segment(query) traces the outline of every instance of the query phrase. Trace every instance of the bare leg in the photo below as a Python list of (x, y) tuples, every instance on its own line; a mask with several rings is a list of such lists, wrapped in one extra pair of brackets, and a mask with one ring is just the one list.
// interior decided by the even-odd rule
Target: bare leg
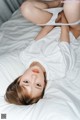
[(63, 3), (60, 2), (63, 0), (54, 0), (52, 1), (44, 1), (44, 3), (46, 3), (50, 9), (51, 8), (59, 7), (63, 6)]
[[(47, 1), (43, 1), (45, 2), (38, 0), (36, 0), (32, 1), (34, 0), (31, 0), (24, 2), (21, 7), (21, 11), (23, 16), (27, 19), (36, 24), (42, 24), (46, 23), (51, 19), (52, 15), (53, 14), (49, 13), (48, 12), (43, 10), (44, 9), (55, 7), (59, 7), (63, 5), (61, 2), (61, 0)], [(55, 26), (44, 26), (44, 28), (43, 26), (41, 30), (36, 37), (36, 40), (40, 39), (50, 32), (54, 27)], [(58, 19), (56, 21), (60, 20), (59, 19), (59, 16)]]
[[(73, 2), (68, 2), (64, 3), (64, 12), (67, 19), (69, 23), (71, 22), (75, 22), (79, 20), (80, 20), (80, 3), (79, 3), (75, 1)], [(77, 30), (80, 30), (80, 25), (74, 25), (72, 26), (71, 27)]]
[[(36, 40), (38, 40), (45, 36), (55, 27), (57, 26), (53, 26), (49, 25), (51, 26), (47, 25), (49, 26), (44, 26), (38, 34), (35, 39)], [(59, 14), (58, 19), (57, 18), (56, 22), (60, 22), (61, 18), (61, 14)]]
[(43, 24), (48, 22), (52, 16), (52, 14), (47, 12), (47, 11), (42, 10), (48, 8), (48, 5), (44, 3), (35, 1), (30, 1), (32, 2), (28, 1), (27, 1), (23, 3), (21, 7), (21, 11), (23, 16), (27, 19), (36, 24)]
[(41, 1), (42, 2), (38, 1), (34, 1), (30, 0), (32, 1), (27, 1), (22, 4), (21, 9), (22, 15), (27, 19), (36, 24), (45, 24), (46, 23), (51, 19), (52, 15), (52, 14), (48, 12), (43, 10), (43, 9), (47, 9), (48, 8), (62, 6), (61, 1), (62, 0), (59, 0), (55, 1), (57, 0), (53, 1), (43, 1), (45, 2)]
[[(72, 26), (73, 27), (69, 26), (66, 26), (65, 25), (60, 27), (63, 28), (65, 26), (66, 27), (64, 28), (69, 28), (69, 31), (71, 31), (75, 37), (76, 38), (78, 38), (80, 35), (80, 30), (78, 30)], [(66, 23), (68, 23), (67, 19), (63, 11), (61, 14), (61, 22)], [(62, 36), (64, 36), (64, 35), (63, 32), (60, 34), (63, 34)]]

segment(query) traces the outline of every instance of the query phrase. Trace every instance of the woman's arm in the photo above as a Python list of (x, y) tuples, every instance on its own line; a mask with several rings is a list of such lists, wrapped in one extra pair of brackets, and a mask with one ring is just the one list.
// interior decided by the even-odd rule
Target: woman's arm
[[(69, 31), (69, 27), (64, 25), (61, 26), (61, 32), (60, 39), (61, 43), (62, 41), (70, 43)], [(67, 23), (67, 21), (63, 12), (62, 16), (62, 20), (60, 20), (64, 23)]]
[[(50, 31), (56, 27), (57, 26), (52, 25), (54, 26), (50, 25), (47, 25), (49, 26), (45, 25), (47, 26), (42, 27), (41, 31), (39, 32), (35, 39), (36, 40), (38, 40), (42, 38), (47, 35)], [(57, 20), (56, 18), (56, 23), (61, 22), (61, 16), (63, 12), (59, 13)]]
[(36, 40), (38, 40), (42, 38), (48, 34), (54, 27), (55, 26), (45, 26), (43, 27), (42, 28), (40, 32), (39, 32), (35, 39)]
[(61, 29), (60, 41), (62, 42), (62, 41), (70, 43), (69, 32), (69, 28), (66, 26), (62, 26)]
[[(53, 25), (54, 26), (49, 25), (47, 26), (42, 27), (41, 31), (39, 32), (35, 39), (36, 40), (38, 40), (42, 38), (48, 34), (54, 27), (57, 27)], [(56, 22), (60, 22), (61, 20), (61, 14), (59, 14), (57, 19)]]

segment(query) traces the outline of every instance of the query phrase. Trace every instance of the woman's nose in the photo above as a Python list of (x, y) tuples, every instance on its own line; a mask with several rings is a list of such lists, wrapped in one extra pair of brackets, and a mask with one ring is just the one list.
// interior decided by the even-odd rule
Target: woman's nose
[(38, 75), (33, 75), (31, 76), (34, 83), (35, 79), (36, 81), (37, 76)]

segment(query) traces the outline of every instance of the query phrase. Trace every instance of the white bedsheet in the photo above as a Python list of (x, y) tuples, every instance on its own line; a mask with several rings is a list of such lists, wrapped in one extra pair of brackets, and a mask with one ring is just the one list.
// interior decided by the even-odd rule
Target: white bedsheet
[[(76, 55), (76, 65), (73, 71), (69, 71), (69, 72), (65, 78), (57, 81), (49, 81), (47, 86), (45, 94), (43, 99), (42, 99), (36, 104), (31, 105), (27, 106), (21, 106), (8, 104), (4, 99), (4, 97), (5, 91), (8, 85), (18, 76), (24, 72), (25, 68), (21, 62), (20, 61), (18, 56), (20, 51), (26, 47), (27, 45), (31, 43), (40, 29), (38, 26), (36, 26), (23, 18), (20, 13), (19, 11), (20, 10), (16, 11), (10, 20), (2, 25), (0, 29), (0, 120), (1, 118), (1, 114), (6, 114), (7, 120), (80, 120), (80, 41), (76, 41), (74, 49), (75, 49)], [(55, 39), (57, 39), (59, 36), (60, 30), (58, 30), (54, 35), (54, 31), (53, 31), (45, 37), (47, 37), (51, 36)]]

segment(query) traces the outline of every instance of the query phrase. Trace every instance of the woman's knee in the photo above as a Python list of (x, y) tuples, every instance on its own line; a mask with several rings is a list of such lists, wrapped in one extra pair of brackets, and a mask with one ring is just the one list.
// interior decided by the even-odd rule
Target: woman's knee
[(47, 4), (43, 2), (31, 1), (27, 1), (23, 3), (20, 8), (21, 8), (21, 11), (23, 15), (25, 12), (29, 12), (27, 13), (34, 11), (32, 10), (36, 10), (33, 8), (40, 9), (47, 9), (48, 8), (48, 4)]
[[(75, 2), (72, 3), (68, 2), (70, 3), (65, 3), (64, 6), (64, 12), (67, 19), (69, 23), (76, 22), (80, 20), (80, 4), (79, 4)], [(75, 26), (70, 26), (73, 27), (77, 27)]]
[(24, 17), (28, 17), (26, 16), (29, 15), (32, 11), (33, 6), (32, 2), (28, 1), (27, 1), (23, 3), (20, 8), (21, 12)]

